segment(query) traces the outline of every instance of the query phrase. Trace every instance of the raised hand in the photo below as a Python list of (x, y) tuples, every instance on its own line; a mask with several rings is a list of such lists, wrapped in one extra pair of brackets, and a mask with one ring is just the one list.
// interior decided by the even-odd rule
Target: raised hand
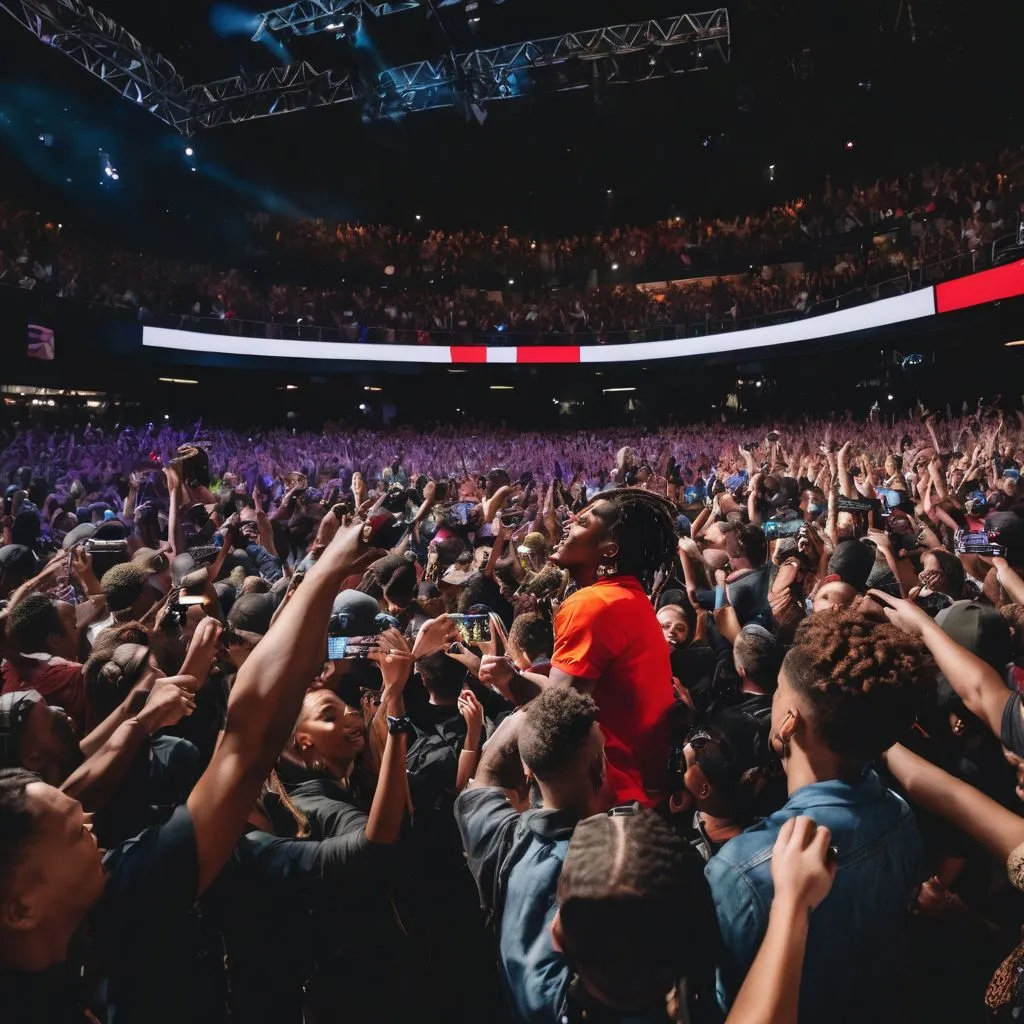
[(831, 832), (826, 828), (818, 825), (809, 817), (802, 816), (788, 820), (783, 824), (773, 848), (771, 870), (775, 890), (774, 900), (790, 904), (799, 911), (811, 912), (824, 900), (832, 886), (836, 871), (834, 851), (830, 851)]

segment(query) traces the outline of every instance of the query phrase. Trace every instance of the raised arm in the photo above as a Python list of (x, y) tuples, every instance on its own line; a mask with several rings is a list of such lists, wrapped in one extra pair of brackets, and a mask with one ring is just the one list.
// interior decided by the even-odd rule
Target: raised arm
[(986, 723), (996, 737), (1001, 738), (1003, 712), (1011, 695), (1004, 682), (992, 667), (953, 640), (921, 609), (909, 601), (895, 599), (877, 590), (870, 590), (868, 595), (884, 608), (889, 620), (905, 631), (921, 638), (934, 659), (938, 668), (971, 712)]
[(331, 605), (343, 579), (359, 568), (363, 553), (362, 522), (339, 532), (276, 622), (240, 669), (229, 699), (225, 731), (210, 764), (188, 798), (188, 808), (194, 823), (199, 869), (199, 894), (207, 888), (222, 867), (243, 829), (262, 784), (286, 742), (300, 710), (302, 696), (322, 665), (322, 638), (330, 613)]
[(886, 753), (885, 760), (889, 771), (899, 782), (914, 803), (952, 823), (983, 845), (1004, 863), (1012, 850), (1024, 843), (1024, 819), (994, 801), (973, 787), (920, 757), (898, 743)]

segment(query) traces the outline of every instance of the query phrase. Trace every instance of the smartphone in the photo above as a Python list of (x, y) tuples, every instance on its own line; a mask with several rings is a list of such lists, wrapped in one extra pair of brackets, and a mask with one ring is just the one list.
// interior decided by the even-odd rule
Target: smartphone
[(796, 536), (805, 525), (803, 521), (798, 518), (783, 520), (773, 518), (764, 522), (763, 527), (765, 537), (770, 540)]
[(954, 548), (956, 554), (964, 554), (983, 555), (993, 557), (1006, 557), (1006, 547), (995, 542), (994, 538), (998, 537), (999, 533), (990, 533), (985, 531), (971, 532), (961, 530), (956, 532)]
[(902, 503), (903, 495), (898, 491), (890, 488), (878, 487), (876, 493), (885, 505), (890, 509), (898, 508)]
[(780, 440), (781, 434), (777, 431), (770, 431), (766, 436), (766, 440), (770, 443), (774, 443)]
[(486, 615), (451, 614), (450, 618), (458, 631), (463, 643), (473, 645), (491, 641), (492, 637), (490, 618)]
[(365, 660), (374, 652), (378, 650), (378, 636), (364, 636), (358, 637), (332, 636), (328, 635), (326, 660)]
[(471, 502), (457, 502), (451, 505), (451, 514), (455, 521), (464, 526), (468, 525), (469, 521), (469, 517), (475, 504)]
[(199, 605), (203, 604), (206, 599), (201, 595), (180, 595), (177, 602), (179, 606), (184, 607)]
[(879, 503), (875, 500), (869, 499), (851, 499), (840, 495), (837, 500), (837, 511), (860, 512), (869, 512), (877, 509)]

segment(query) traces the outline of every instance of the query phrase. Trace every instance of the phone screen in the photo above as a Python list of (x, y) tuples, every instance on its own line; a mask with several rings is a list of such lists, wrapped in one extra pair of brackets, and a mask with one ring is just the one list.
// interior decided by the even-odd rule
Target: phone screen
[(450, 617), (464, 643), (468, 645), (476, 645), (484, 642), (488, 642), (492, 639), (491, 624), (488, 615), (474, 615), (452, 614)]
[(359, 636), (355, 637), (339, 636), (328, 636), (327, 647), (327, 660), (337, 661), (342, 660), (366, 660), (370, 654), (378, 649), (378, 636)]

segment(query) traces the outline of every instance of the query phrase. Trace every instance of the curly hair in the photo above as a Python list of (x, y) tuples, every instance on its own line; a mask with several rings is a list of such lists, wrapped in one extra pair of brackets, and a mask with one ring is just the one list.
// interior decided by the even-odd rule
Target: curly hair
[[(666, 498), (645, 490), (626, 488), (602, 493), (595, 503), (594, 513), (603, 521), (610, 538), (618, 544), (619, 550), (617, 561), (619, 574), (636, 576), (646, 586), (650, 585), (656, 572), (667, 567), (672, 563), (678, 539), (673, 505)], [(598, 506), (608, 503), (613, 511), (606, 516)]]
[(813, 615), (800, 625), (782, 667), (789, 684), (811, 704), (812, 725), (828, 747), (837, 755), (863, 763), (872, 759), (899, 740), (914, 723), (919, 709), (935, 691), (935, 667), (925, 645), (889, 623), (879, 623), (855, 611), (838, 611), (830, 615)]
[(572, 687), (546, 687), (526, 708), (519, 736), (519, 750), (522, 761), (538, 780), (546, 782), (553, 780), (574, 765), (580, 753), (585, 747), (598, 714), (597, 706), (591, 697)]
[(532, 660), (544, 656), (551, 658), (553, 651), (553, 631), (551, 622), (538, 612), (529, 612), (517, 616), (508, 635), (508, 647), (510, 652), (519, 652)]
[(565, 950), (576, 966), (587, 973), (614, 1007), (636, 1011), (667, 995), (683, 976), (696, 984), (710, 973), (718, 951), (719, 933), (715, 909), (703, 871), (705, 862), (661, 818), (647, 809), (634, 814), (596, 815), (577, 824), (567, 851), (558, 883), (559, 910)]

